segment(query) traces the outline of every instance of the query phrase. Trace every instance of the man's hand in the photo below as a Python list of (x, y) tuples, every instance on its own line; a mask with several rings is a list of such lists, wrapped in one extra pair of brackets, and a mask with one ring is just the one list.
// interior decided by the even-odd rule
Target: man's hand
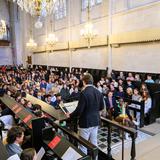
[(70, 113), (68, 111), (66, 114), (67, 118), (70, 118)]

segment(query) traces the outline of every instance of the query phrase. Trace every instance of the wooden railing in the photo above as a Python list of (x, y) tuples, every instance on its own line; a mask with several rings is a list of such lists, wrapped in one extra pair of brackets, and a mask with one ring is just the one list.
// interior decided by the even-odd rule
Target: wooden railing
[(107, 152), (106, 159), (108, 160), (112, 160), (111, 147), (111, 137), (112, 127), (114, 127), (121, 131), (122, 131), (122, 160), (124, 160), (124, 132), (128, 133), (129, 134), (130, 134), (132, 141), (130, 156), (131, 156), (130, 160), (135, 160), (136, 156), (136, 151), (135, 140), (137, 136), (137, 131), (135, 129), (129, 128), (125, 126), (121, 125), (116, 122), (110, 120), (103, 117), (101, 117), (102, 123), (103, 121), (104, 125), (105, 123), (108, 129), (107, 146), (108, 144), (107, 148)]

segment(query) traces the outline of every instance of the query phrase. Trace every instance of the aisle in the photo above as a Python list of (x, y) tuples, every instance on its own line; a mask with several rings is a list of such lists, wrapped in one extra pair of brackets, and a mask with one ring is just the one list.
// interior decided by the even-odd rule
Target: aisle
[[(116, 155), (121, 153), (122, 143), (121, 138), (117, 132), (116, 131), (112, 131), (112, 141), (111, 145), (113, 158)], [(104, 128), (100, 128), (98, 132), (98, 146), (100, 150), (106, 153), (107, 153), (107, 127), (102, 127)], [(138, 132), (136, 141), (136, 145), (152, 137), (152, 136), (143, 132), (138, 130), (137, 132)], [(125, 149), (129, 149), (130, 151), (131, 147), (131, 138), (129, 138), (124, 140), (125, 148)]]

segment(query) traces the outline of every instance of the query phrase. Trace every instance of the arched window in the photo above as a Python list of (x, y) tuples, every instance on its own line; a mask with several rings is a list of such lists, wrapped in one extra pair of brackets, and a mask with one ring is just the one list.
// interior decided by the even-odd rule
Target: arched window
[(55, 19), (58, 20), (63, 18), (66, 17), (67, 13), (67, 0), (57, 0), (55, 4)]
[(97, 5), (103, 2), (101, 1), (103, 0), (82, 0), (82, 10), (87, 8), (88, 4), (88, 1), (90, 1), (90, 5), (93, 6)]

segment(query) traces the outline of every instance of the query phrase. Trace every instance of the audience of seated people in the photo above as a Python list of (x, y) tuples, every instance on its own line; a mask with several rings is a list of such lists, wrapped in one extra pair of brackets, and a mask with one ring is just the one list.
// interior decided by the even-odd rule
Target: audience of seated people
[[(29, 111), (35, 114), (39, 117), (46, 117), (50, 118), (49, 116), (43, 113), (40, 106), (33, 104), (29, 101), (27, 101), (23, 98), (23, 94), (27, 93), (42, 100), (56, 108), (58, 108), (58, 105), (62, 102), (68, 102), (78, 100), (80, 95), (80, 92), (82, 88), (82, 81), (81, 79), (83, 74), (82, 70), (75, 70), (73, 69), (71, 73), (67, 72), (67, 71), (59, 73), (57, 70), (50, 69), (50, 71), (41, 70), (33, 69), (29, 71), (17, 67), (16, 70), (12, 69), (5, 72), (1, 70), (0, 75), (1, 91), (6, 93), (7, 95), (12, 97), (11, 93), (8, 89), (9, 86), (14, 86), (17, 88), (17, 92), (14, 96), (15, 100), (22, 105)], [(144, 83), (141, 84), (141, 88), (137, 89), (131, 81), (142, 81), (137, 73), (134, 77), (130, 72), (126, 79), (122, 71), (120, 74), (115, 80), (109, 77), (102, 76), (104, 77), (99, 77), (99, 81), (95, 83), (98, 90), (104, 95), (104, 99), (106, 110), (109, 114), (107, 114), (107, 118), (114, 119), (119, 115), (121, 111), (120, 107), (116, 101), (117, 97), (122, 98), (128, 98), (136, 101), (140, 101), (145, 100), (145, 117), (147, 117), (150, 110), (152, 106), (152, 100), (149, 94), (149, 92), (146, 84)], [(7, 115), (11, 116), (15, 118), (11, 111), (6, 107), (5, 108), (1, 107), (2, 109), (1, 115), (2, 117)], [(12, 146), (16, 143), (17, 146), (20, 147), (20, 145), (17, 145), (18, 141), (6, 141), (9, 143), (5, 146)], [(126, 112), (129, 118), (128, 121), (132, 122), (133, 120), (131, 114), (126, 107)], [(146, 82), (153, 83), (152, 79), (153, 78), (149, 77)], [(139, 122), (139, 113), (135, 117)], [(16, 138), (21, 141), (23, 137)], [(19, 149), (18, 155), (19, 154), (23, 151)], [(134, 107), (136, 108), (140, 107), (135, 105)], [(129, 103), (126, 105), (134, 105)], [(12, 155), (11, 151), (8, 149), (11, 155)]]
[[(60, 93), (61, 99), (64, 103), (65, 102), (73, 100), (78, 100), (79, 98), (79, 91), (81, 88), (79, 86), (81, 82), (81, 77), (83, 73), (82, 70), (80, 71), (72, 69), (72, 73), (68, 73), (67, 71), (63, 72), (61, 71), (58, 75), (58, 71), (54, 72), (51, 69), (49, 72), (44, 70), (36, 70), (32, 69), (29, 73), (27, 70), (21, 70), (17, 67), (16, 72), (15, 70), (11, 70), (6, 72), (1, 73), (1, 81), (6, 84), (11, 83), (15, 85), (20, 91), (21, 92), (25, 92), (30, 94), (54, 106), (58, 105), (57, 104), (56, 95)], [(133, 73), (129, 73), (126, 79), (127, 83), (125, 81), (125, 77), (122, 71), (120, 74), (117, 78), (118, 79), (111, 79), (108, 77), (100, 77), (100, 79), (98, 83), (97, 81), (97, 86), (98, 90), (104, 94), (104, 97), (110, 91), (112, 91), (113, 95), (113, 97), (119, 96), (120, 97), (133, 99), (132, 98), (134, 86), (132, 83), (133, 80), (140, 81), (140, 77), (137, 73), (134, 78), (132, 74)], [(142, 88), (140, 89), (140, 93), (142, 94), (146, 87), (144, 82), (144, 88), (142, 84)], [(28, 104), (24, 104), (29, 111), (31, 106), (31, 105), (28, 101)], [(22, 104), (24, 103), (22, 99)], [(6, 88), (6, 86), (3, 87)]]

